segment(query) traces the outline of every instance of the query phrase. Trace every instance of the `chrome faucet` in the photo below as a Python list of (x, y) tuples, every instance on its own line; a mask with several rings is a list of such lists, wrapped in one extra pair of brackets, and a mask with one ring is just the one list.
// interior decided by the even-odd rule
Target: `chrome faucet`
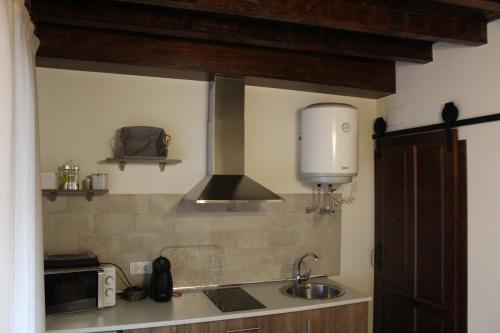
[(293, 273), (296, 285), (300, 285), (305, 283), (309, 280), (311, 273), (312, 269), (309, 269), (307, 273), (303, 275), (301, 273), (301, 268), (303, 260), (308, 257), (313, 257), (315, 261), (319, 261), (319, 258), (316, 254), (312, 253), (306, 253), (296, 261), (296, 263), (294, 266)]

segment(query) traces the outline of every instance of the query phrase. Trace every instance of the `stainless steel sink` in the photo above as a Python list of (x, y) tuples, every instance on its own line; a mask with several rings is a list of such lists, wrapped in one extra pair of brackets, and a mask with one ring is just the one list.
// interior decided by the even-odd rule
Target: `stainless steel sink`
[(309, 282), (311, 283), (307, 283), (298, 285), (286, 285), (279, 289), (283, 295), (296, 298), (300, 298), (310, 300), (331, 299), (339, 297), (344, 295), (345, 291), (341, 288), (337, 286), (330, 284)]

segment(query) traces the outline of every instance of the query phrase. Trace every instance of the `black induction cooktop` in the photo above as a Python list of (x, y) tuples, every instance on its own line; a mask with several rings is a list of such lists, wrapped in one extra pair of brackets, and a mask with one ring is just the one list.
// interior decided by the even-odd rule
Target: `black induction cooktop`
[(230, 288), (223, 288), (203, 291), (208, 298), (223, 312), (228, 312), (246, 310), (265, 308), (265, 306), (241, 288), (239, 287), (232, 287)]

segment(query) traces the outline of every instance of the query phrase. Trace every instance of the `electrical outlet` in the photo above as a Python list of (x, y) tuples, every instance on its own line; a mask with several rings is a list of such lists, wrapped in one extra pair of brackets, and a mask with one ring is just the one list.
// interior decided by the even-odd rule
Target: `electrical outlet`
[(134, 263), (130, 263), (130, 274), (132, 275), (145, 274), (151, 274), (152, 272), (152, 262), (132, 262)]

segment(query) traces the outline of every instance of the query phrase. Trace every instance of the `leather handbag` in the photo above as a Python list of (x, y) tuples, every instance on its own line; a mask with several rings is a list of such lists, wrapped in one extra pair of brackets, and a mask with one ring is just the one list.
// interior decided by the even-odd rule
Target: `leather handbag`
[(131, 127), (122, 127), (119, 134), (119, 138), (117, 142), (118, 147), (116, 147), (121, 157), (130, 158), (138, 158), (145, 159), (149, 158), (153, 159), (158, 158), (166, 158), (168, 154), (168, 147), (172, 138), (161, 128), (144, 126), (135, 126)]

